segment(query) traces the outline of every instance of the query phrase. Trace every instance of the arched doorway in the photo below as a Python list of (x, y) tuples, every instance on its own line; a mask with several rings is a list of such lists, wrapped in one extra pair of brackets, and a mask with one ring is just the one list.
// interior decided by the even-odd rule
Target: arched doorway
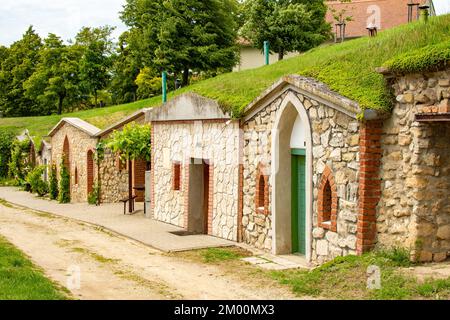
[(273, 246), (273, 254), (282, 254), (299, 253), (305, 255), (309, 262), (311, 254), (312, 196), (312, 148), (311, 129), (307, 112), (300, 100), (293, 93), (289, 93), (282, 102), (272, 132), (272, 180)]
[(90, 149), (87, 153), (87, 167), (86, 165), (87, 171), (87, 195), (88, 197), (90, 193), (92, 193), (94, 185), (94, 166), (93, 151), (91, 150)]
[(63, 149), (63, 161), (64, 167), (68, 170), (70, 179), (69, 178), (69, 182), (70, 190), (72, 185), (71, 186), (72, 177), (70, 165), (70, 146), (69, 141), (67, 135), (64, 140)]

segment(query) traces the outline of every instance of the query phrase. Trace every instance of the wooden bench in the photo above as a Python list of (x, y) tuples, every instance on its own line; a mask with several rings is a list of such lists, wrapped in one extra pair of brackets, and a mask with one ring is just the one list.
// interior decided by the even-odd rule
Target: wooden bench
[(126, 206), (129, 201), (132, 201), (131, 206), (132, 206), (132, 210), (130, 211), (134, 211), (134, 201), (137, 197), (136, 195), (130, 198), (126, 198), (119, 201), (124, 204), (124, 215), (126, 215)]

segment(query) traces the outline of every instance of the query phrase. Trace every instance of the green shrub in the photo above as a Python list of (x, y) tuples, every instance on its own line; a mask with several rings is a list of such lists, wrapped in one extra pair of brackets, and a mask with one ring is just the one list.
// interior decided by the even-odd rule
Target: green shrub
[(0, 131), (0, 178), (7, 178), (8, 176), (8, 163), (10, 162), (11, 158), (11, 146), (13, 142), (14, 138), (14, 134), (12, 131), (8, 130), (4, 130)]
[(91, 205), (99, 205), (100, 193), (100, 187), (98, 183), (95, 183), (94, 188), (93, 186), (93, 190), (88, 196), (88, 203)]
[(49, 195), (51, 200), (57, 200), (58, 198), (59, 191), (58, 189), (58, 185), (57, 172), (56, 165), (52, 164), (50, 168), (49, 181)]
[(46, 171), (46, 166), (38, 166), (33, 169), (33, 170), (29, 172), (26, 178), (26, 182), (30, 185), (30, 190), (32, 193), (36, 193), (40, 196), (45, 196), (48, 192), (48, 184), (47, 182), (43, 180), (43, 176), (45, 169)]
[(11, 156), (10, 161), (8, 164), (9, 174), (11, 178), (13, 178), (18, 186), (24, 186), (26, 182), (25, 179), (30, 171), (32, 170), (33, 166), (30, 162), (30, 150), (31, 140), (27, 139), (22, 141), (15, 140), (12, 145), (11, 150)]
[(64, 164), (64, 160), (61, 161), (60, 170), (59, 193), (58, 199), (60, 203), (70, 203), (71, 199), (70, 192), (70, 174), (68, 169)]

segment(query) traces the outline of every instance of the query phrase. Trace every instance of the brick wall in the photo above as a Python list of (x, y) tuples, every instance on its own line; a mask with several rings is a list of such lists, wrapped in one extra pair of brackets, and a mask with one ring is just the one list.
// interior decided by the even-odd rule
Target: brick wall
[[(134, 160), (133, 163), (133, 187), (140, 187), (145, 185), (145, 181), (146, 161), (144, 160)], [(138, 202), (143, 202), (144, 200), (144, 196), (145, 192), (140, 190), (134, 190), (134, 195), (138, 196), (137, 197), (136, 200)]]
[[(343, 10), (347, 11), (346, 15), (349, 15), (353, 17), (353, 21), (348, 22), (346, 28), (346, 37), (359, 37), (368, 35), (368, 31), (366, 29), (368, 21), (373, 14), (371, 10), (372, 6), (377, 6), (380, 11), (380, 16), (381, 30), (385, 30), (407, 23), (408, 17), (407, 4), (410, 0), (354, 0), (350, 3), (342, 3), (339, 1), (328, 1), (327, 4), (330, 8), (334, 8), (338, 11)], [(327, 17), (327, 21), (332, 24), (333, 32), (335, 23), (331, 11), (328, 9)]]
[(361, 254), (374, 248), (376, 240), (376, 236), (377, 230), (376, 226), (377, 214), (377, 207), (381, 194), (381, 181), (379, 173), (382, 155), (381, 142), (382, 131), (382, 121), (369, 121), (364, 123), (360, 130), (360, 161), (359, 184), (359, 210), (357, 228), (357, 253)]

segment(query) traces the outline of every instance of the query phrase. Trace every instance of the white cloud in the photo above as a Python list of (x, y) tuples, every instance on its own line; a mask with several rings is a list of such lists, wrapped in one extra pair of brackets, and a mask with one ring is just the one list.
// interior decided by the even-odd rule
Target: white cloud
[(94, 27), (98, 26), (109, 25), (117, 27), (114, 33), (116, 39), (126, 28), (120, 20), (119, 15), (125, 0), (0, 0), (0, 44), (5, 45), (9, 45), (20, 38), (29, 25), (33, 25), (34, 29), (43, 37), (51, 32), (56, 34), (66, 40), (73, 39), (79, 30), (84, 26)]

